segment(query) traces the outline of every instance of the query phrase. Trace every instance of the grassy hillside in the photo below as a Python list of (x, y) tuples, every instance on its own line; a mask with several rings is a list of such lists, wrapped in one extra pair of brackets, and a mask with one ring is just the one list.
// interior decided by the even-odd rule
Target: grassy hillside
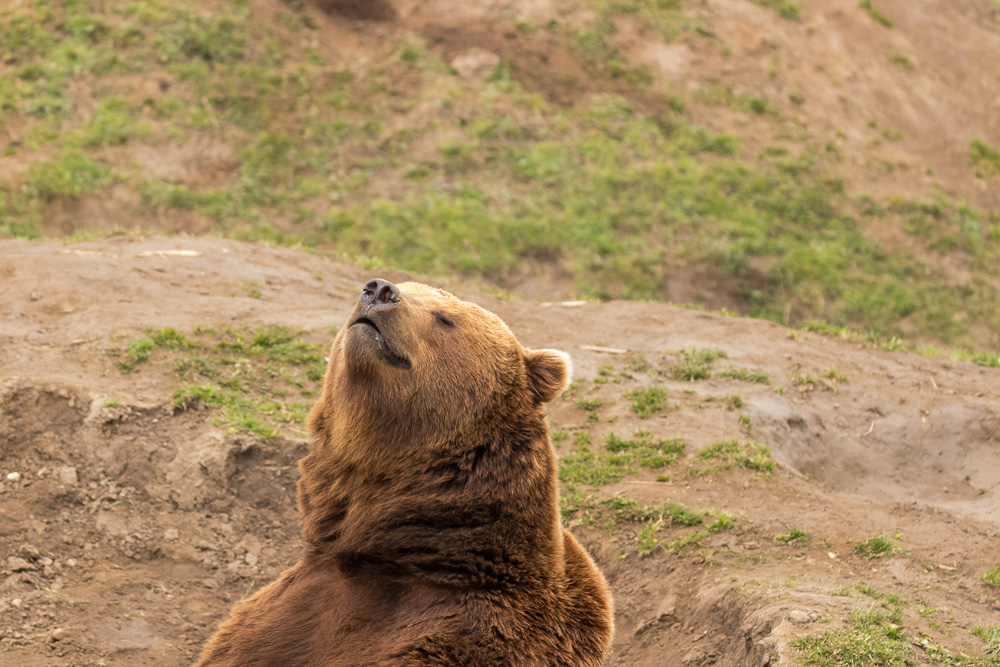
[[(111, 0), (105, 3), (37, 1), (0, 13), (0, 139), (6, 158), (0, 172), (0, 234), (30, 238), (143, 230), (189, 231), (308, 246), (374, 265), (390, 264), (428, 275), (459, 273), (515, 288), (531, 282), (558, 285), (569, 297), (690, 300), (791, 324), (819, 321), (917, 341), (996, 348), (1000, 321), (1000, 294), (990, 269), (1000, 258), (1000, 211), (982, 210), (941, 192), (930, 199), (877, 198), (849, 190), (839, 173), (845, 158), (839, 142), (811, 137), (790, 116), (795, 99), (777, 101), (723, 84), (679, 92), (619, 46), (624, 19), (648, 42), (712, 40), (712, 25), (679, 2), (596, 2), (571, 17), (537, 24), (510, 14), (495, 20), (506, 41), (570, 64), (564, 73), (524, 58), (484, 58), (480, 71), (462, 71), (443, 57), (442, 41), (403, 27), (354, 21), (291, 0), (285, 4)], [(1000, 158), (988, 140), (967, 146), (971, 174), (1000, 187)], [(765, 139), (713, 132), (704, 122), (718, 111), (746, 118), (747, 133), (762, 122), (777, 130)], [(776, 22), (802, 22), (803, 9), (785, 1), (766, 3)], [(352, 30), (362, 50), (338, 49), (337, 42)]]

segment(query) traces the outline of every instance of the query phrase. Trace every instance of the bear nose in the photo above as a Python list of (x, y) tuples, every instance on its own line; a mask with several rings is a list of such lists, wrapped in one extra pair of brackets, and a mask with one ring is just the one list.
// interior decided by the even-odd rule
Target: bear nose
[(370, 308), (379, 308), (390, 307), (399, 301), (399, 291), (397, 287), (389, 281), (382, 279), (375, 279), (368, 282), (363, 288), (361, 296), (361, 303)]

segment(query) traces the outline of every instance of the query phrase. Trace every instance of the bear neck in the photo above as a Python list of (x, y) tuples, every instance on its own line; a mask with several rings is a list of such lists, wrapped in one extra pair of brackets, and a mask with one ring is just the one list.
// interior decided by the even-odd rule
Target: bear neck
[(563, 574), (562, 531), (558, 514), (558, 486), (554, 456), (540, 406), (526, 406), (515, 414), (503, 414), (453, 439), (406, 449), (406, 455), (391, 455), (391, 449), (368, 429), (358, 429), (356, 420), (318, 418), (312, 421), (314, 437), (311, 453), (300, 462), (299, 501), (307, 559), (336, 568), (346, 575), (372, 574), (394, 578), (408, 578), (444, 586), (498, 588), (510, 582), (529, 580), (542, 583)]

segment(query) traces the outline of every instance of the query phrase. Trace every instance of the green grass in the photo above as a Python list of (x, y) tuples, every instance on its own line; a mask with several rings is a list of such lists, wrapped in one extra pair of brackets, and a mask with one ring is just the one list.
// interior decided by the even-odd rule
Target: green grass
[(679, 456), (683, 455), (686, 447), (685, 441), (678, 439), (655, 439), (650, 431), (638, 430), (632, 440), (625, 440), (612, 433), (607, 436), (605, 446), (608, 451), (614, 454), (630, 454), (638, 465), (655, 469), (661, 469), (675, 462)]
[(854, 552), (856, 555), (870, 559), (886, 557), (896, 554), (905, 554), (906, 552), (896, 540), (886, 536), (875, 536), (871, 538), (855, 545)]
[(707, 106), (726, 107), (746, 113), (765, 116), (776, 116), (780, 112), (766, 100), (748, 93), (735, 94), (731, 86), (723, 84), (713, 84), (697, 90), (696, 99)]
[(772, 473), (774, 469), (774, 462), (770, 455), (770, 448), (752, 441), (730, 440), (723, 440), (712, 444), (699, 451), (698, 459), (711, 465), (707, 468), (693, 469), (696, 474), (711, 474), (718, 471), (730, 470), (735, 467), (740, 467), (766, 474)]
[(872, 0), (861, 0), (859, 3), (859, 7), (865, 10), (871, 17), (884, 26), (890, 28), (894, 26), (894, 22), (877, 8), (873, 4)]
[(639, 532), (637, 549), (639, 553), (644, 553), (649, 551), (656, 547), (659, 541), (655, 538), (660, 526), (660, 521), (648, 521)]
[(763, 384), (767, 385), (771, 383), (771, 377), (766, 371), (760, 370), (751, 370), (729, 366), (714, 374), (718, 377), (733, 379), (741, 381)]
[(1000, 568), (995, 567), (989, 569), (981, 576), (981, 580), (989, 586), (993, 588), (1000, 588)]
[[(837, 158), (822, 145), (805, 142), (799, 151), (749, 150), (740, 137), (713, 133), (688, 118), (683, 95), (659, 88), (648, 70), (614, 49), (616, 22), (626, 17), (644, 31), (669, 41), (712, 32), (677, 0), (632, 0), (587, 3), (594, 20), (571, 27), (560, 23), (542, 30), (577, 53), (595, 87), (623, 93), (582, 96), (577, 104), (555, 103), (519, 83), (534, 75), (504, 61), (486, 83), (461, 81), (431, 46), (410, 35), (386, 46), (386, 56), (345, 70), (308, 47), (320, 24), (316, 8), (298, 2), (272, 16), (247, 4), (111, 0), (100, 5), (27, 0), (0, 16), (0, 43), (8, 73), (0, 81), (0, 121), (22, 136), (0, 140), (0, 150), (23, 168), (0, 181), (0, 235), (38, 239), (62, 210), (86, 211), (83, 199), (121, 200), (113, 192), (133, 192), (126, 215), (138, 224), (161, 214), (198, 221), (231, 238), (310, 247), (370, 264), (386, 263), (427, 276), (450, 274), (480, 277), (506, 288), (549, 268), (567, 275), (580, 299), (668, 299), (668, 267), (679, 261), (719, 276), (719, 293), (744, 314), (795, 325), (814, 319), (872, 332), (886, 340), (903, 335), (969, 349), (988, 343), (986, 332), (1000, 329), (1000, 299), (990, 279), (1000, 253), (1000, 214), (973, 210), (964, 203), (899, 200), (860, 209), (835, 174)], [(232, 155), (211, 181), (179, 184), (135, 161), (136, 147), (157, 152), (200, 142), (209, 143)], [(766, 117), (779, 113), (770, 101), (717, 84), (694, 94), (699, 101)], [(928, 255), (887, 248), (863, 232), (882, 215), (926, 241)], [(955, 285), (936, 259), (958, 253), (969, 260), (970, 280)], [(419, 105), (435, 110), (432, 118), (412, 128), (397, 123)], [(786, 0), (758, 0), (786, 18), (799, 18), (798, 5)], [(980, 141), (971, 150), (983, 174), (996, 162)], [(628, 101), (638, 91), (642, 105)]]
[(625, 395), (632, 399), (632, 410), (642, 419), (648, 419), (655, 413), (661, 412), (666, 408), (667, 393), (666, 389), (659, 387), (651, 387), (644, 389), (638, 389), (627, 392)]
[(890, 57), (890, 62), (897, 64), (907, 69), (914, 69), (915, 66), (911, 58), (899, 52), (895, 52)]
[(155, 345), (152, 339), (147, 337), (143, 337), (131, 341), (125, 353), (125, 359), (119, 363), (120, 369), (127, 372), (133, 370), (138, 365), (147, 362), (151, 357)]
[(1000, 625), (994, 624), (992, 625), (977, 625), (972, 628), (971, 634), (986, 643), (985, 655), (996, 659), (1000, 659)]
[(587, 399), (581, 397), (576, 401), (575, 406), (588, 412), (594, 412), (600, 408), (603, 404), (602, 399), (598, 398)]
[(705, 379), (710, 376), (712, 363), (718, 359), (728, 358), (728, 354), (724, 350), (711, 348), (691, 348), (680, 351), (678, 360), (670, 370), (670, 375), (675, 379), (691, 381)]
[[(792, 640), (791, 644), (797, 651), (801, 664), (822, 667), (914, 667), (927, 664), (939, 667), (997, 667), (1000, 663), (1000, 626), (973, 626), (971, 634), (983, 640), (987, 645), (982, 657), (971, 657), (962, 652), (957, 654), (930, 640), (925, 632), (919, 632), (919, 639), (910, 637), (903, 626), (905, 601), (897, 595), (883, 593), (869, 586), (858, 586), (863, 594), (880, 601), (879, 606), (855, 609), (843, 628)], [(914, 653), (913, 645), (918, 646), (922, 652)]]
[(973, 140), (970, 145), (970, 151), (972, 163), (988, 174), (996, 175), (1000, 175), (1000, 151), (980, 140)]
[(780, 17), (788, 20), (801, 21), (802, 17), (801, 7), (797, 3), (786, 0), (752, 0), (757, 4), (764, 6), (773, 7), (777, 10)]
[[(632, 529), (638, 525), (636, 547), (640, 554), (659, 548), (675, 551), (697, 544), (706, 536), (735, 528), (736, 524), (732, 517), (724, 512), (710, 512), (706, 510), (692, 510), (677, 502), (670, 501), (654, 505), (644, 505), (635, 500), (619, 496), (601, 500), (579, 491), (572, 491), (560, 497), (561, 514), (564, 521), (585, 525), (602, 526), (612, 533), (622, 528)], [(667, 531), (677, 534), (677, 538), (665, 544), (661, 539)], [(705, 518), (714, 515), (713, 521), (706, 528)]]
[(610, 455), (605, 452), (595, 453), (587, 444), (577, 444), (573, 449), (562, 457), (559, 469), (559, 478), (571, 490), (580, 485), (590, 486), (596, 489), (607, 484), (618, 482), (628, 474), (633, 474), (637, 471), (632, 465), (633, 457), (627, 454)]
[(819, 667), (916, 667), (917, 663), (912, 656), (912, 650), (906, 640), (905, 632), (883, 612), (863, 612), (855, 611), (846, 628), (795, 639), (791, 643), (798, 652), (803, 665), (815, 665)]
[(795, 527), (788, 527), (786, 532), (775, 536), (775, 540), (783, 543), (790, 544), (805, 545), (808, 541), (808, 536), (802, 529)]
[(629, 441), (612, 433), (608, 435), (603, 450), (595, 452), (590, 446), (590, 434), (584, 431), (578, 431), (574, 448), (562, 457), (559, 470), (560, 479), (571, 489), (583, 484), (597, 489), (607, 484), (617, 482), (626, 476), (635, 474), (640, 466), (655, 469), (663, 469), (676, 461), (684, 452), (686, 444), (680, 439), (655, 439), (649, 431), (639, 430)]
[[(254, 328), (213, 330), (197, 329), (189, 335), (170, 327), (149, 331), (148, 336), (131, 341), (124, 353), (125, 359), (118, 364), (124, 372), (139, 372), (141, 364), (155, 364), (159, 358), (170, 363), (179, 384), (174, 392), (172, 404), (175, 410), (184, 410), (201, 403), (218, 409), (218, 421), (233, 429), (251, 432), (263, 438), (280, 435), (283, 424), (301, 428), (325, 370), (322, 347), (299, 339), (303, 332), (294, 332), (280, 325), (267, 325)], [(303, 397), (303, 401), (294, 400), (295, 396)]]

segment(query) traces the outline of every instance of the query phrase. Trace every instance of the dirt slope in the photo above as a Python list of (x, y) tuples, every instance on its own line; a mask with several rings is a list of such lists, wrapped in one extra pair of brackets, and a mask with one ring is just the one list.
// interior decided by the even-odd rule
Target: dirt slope
[[(569, 462), (584, 447), (600, 455), (606, 435), (648, 429), (657, 438), (683, 438), (689, 447), (663, 476), (643, 466), (593, 491), (575, 484), (563, 492), (579, 504), (578, 490), (596, 496), (589, 504), (568, 505), (566, 516), (608, 575), (615, 593), (617, 634), (612, 665), (795, 665), (791, 639), (845, 626), (853, 609), (878, 608), (879, 600), (856, 589), (897, 594), (904, 600), (901, 621), (908, 634), (975, 657), (985, 648), (968, 630), (998, 619), (1000, 601), (979, 576), (1000, 562), (1000, 447), (997, 436), (1000, 371), (947, 360), (865, 349), (856, 343), (787, 329), (769, 323), (650, 303), (556, 304), (506, 299), (466, 284), (442, 285), (501, 314), (525, 345), (558, 347), (572, 353), (579, 381), (568, 396), (549, 411), (560, 457)], [(284, 324), (319, 342), (329, 341), (329, 327), (340, 325), (364, 281), (375, 274), (401, 280), (400, 272), (364, 270), (309, 253), (216, 239), (117, 238), (73, 245), (8, 241), (0, 243), (0, 624), (0, 665), (155, 665), (187, 663), (233, 602), (270, 580), (295, 559), (299, 544), (294, 504), (295, 462), (307, 449), (294, 422), (285, 429), (287, 436), (264, 441), (220, 423), (214, 409), (173, 409), (169, 402), (178, 383), (169, 354), (160, 352), (133, 373), (122, 373), (111, 354), (150, 329)], [(654, 504), (672, 501), (732, 517), (732, 527), (707, 532), (687, 547), (663, 548), (695, 530), (667, 519), (655, 534), (659, 544), (640, 555), (642, 523), (598, 511), (602, 501)], [(726, 437), (769, 444), (778, 467), (770, 476), (739, 467), (705, 473), (699, 451)], [(729, 358), (714, 362), (712, 377), (688, 383), (666, 375), (681, 348), (721, 348)], [(667, 389), (667, 408), (639, 419), (626, 392), (656, 386)], [(870, 561), (853, 553), (855, 545), (876, 535), (890, 536), (905, 553)], [(769, 385), (719, 376), (722, 367), (768, 373)], [(774, 540), (792, 525), (809, 535), (804, 545)], [(581, 345), (628, 350), (627, 354), (593, 351)], [(917, 664), (932, 664), (922, 649), (914, 649)]]

